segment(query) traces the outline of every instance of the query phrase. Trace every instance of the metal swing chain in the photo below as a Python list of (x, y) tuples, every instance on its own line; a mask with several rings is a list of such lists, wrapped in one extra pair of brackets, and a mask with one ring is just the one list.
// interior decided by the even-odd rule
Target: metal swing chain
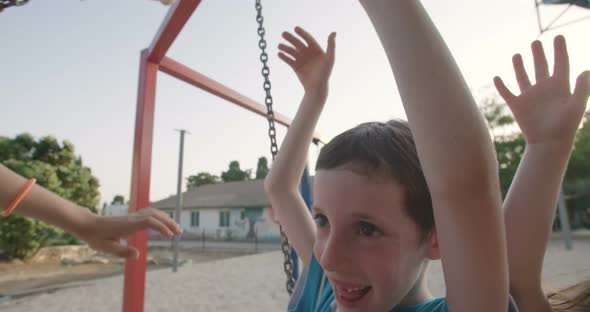
[[(269, 130), (268, 134), (271, 142), (271, 152), (273, 162), (277, 154), (278, 148), (276, 138), (276, 132), (274, 120), (273, 101), (271, 94), (271, 83), (269, 79), (270, 70), (267, 64), (268, 60), (268, 55), (266, 51), (267, 44), (264, 38), (265, 32), (263, 25), (262, 7), (261, 0), (257, 0), (255, 5), (257, 12), (256, 20), (259, 26), (257, 31), (260, 38), (259, 43), (259, 47), (261, 50), (260, 59), (263, 65), (262, 70), (262, 75), (264, 78), (264, 82), (263, 86), (266, 94), (265, 98), (265, 102), (267, 109), (267, 118), (269, 125)], [(293, 276), (293, 261), (290, 255), (290, 247), (288, 239), (284, 232), (282, 227), (280, 225), (281, 241), (281, 246), (284, 257), (284, 270), (287, 277), (286, 288), (288, 293), (292, 294), (295, 284)]]
[(14, 6), (21, 6), (29, 2), (29, 0), (0, 0), (0, 12), (1, 12), (6, 8), (8, 8)]

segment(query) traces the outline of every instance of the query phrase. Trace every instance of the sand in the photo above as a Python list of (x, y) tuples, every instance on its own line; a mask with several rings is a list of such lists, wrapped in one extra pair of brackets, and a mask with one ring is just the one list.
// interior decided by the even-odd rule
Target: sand
[[(220, 311), (285, 311), (288, 298), (284, 285), (284, 275), (282, 271), (282, 255), (279, 251), (265, 253), (202, 263), (188, 264), (180, 268), (179, 272), (173, 274), (169, 268), (147, 273), (146, 298), (145, 312)], [(90, 312), (121, 311), (123, 276), (117, 276), (73, 285), (68, 289), (0, 302), (0, 312)], [(561, 240), (552, 240), (548, 249), (544, 269), (545, 286), (547, 290), (560, 288), (585, 279), (590, 279), (590, 236), (575, 239), (573, 251), (566, 251)], [(444, 284), (440, 262), (435, 262), (432, 266), (429, 281), (434, 295), (444, 295)]]

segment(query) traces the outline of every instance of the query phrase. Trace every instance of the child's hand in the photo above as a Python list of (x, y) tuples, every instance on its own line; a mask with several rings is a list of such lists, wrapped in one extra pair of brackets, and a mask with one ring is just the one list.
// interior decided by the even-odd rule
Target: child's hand
[(580, 122), (583, 116), (590, 91), (590, 72), (586, 71), (578, 76), (576, 85), (573, 95), (570, 91), (569, 70), (569, 59), (564, 36), (557, 36), (554, 41), (555, 57), (553, 75), (550, 76), (547, 62), (541, 41), (532, 42), (532, 51), (535, 68), (536, 84), (532, 86), (524, 68), (521, 55), (517, 54), (513, 58), (513, 64), (518, 84), (520, 88), (521, 94), (516, 96), (508, 90), (501, 78), (495, 77), (494, 82), (497, 89), (512, 111), (526, 139), (528, 144), (549, 143), (559, 143), (572, 144)]
[(299, 39), (289, 32), (283, 32), (283, 38), (288, 41), (291, 45), (279, 44), (279, 57), (286, 63), (294, 69), (306, 92), (315, 88), (327, 87), (328, 81), (334, 64), (335, 54), (335, 33), (330, 34), (328, 41), (327, 53), (324, 51), (312, 36), (300, 27), (296, 27), (295, 31), (305, 42), (305, 44)]
[(156, 231), (165, 236), (169, 237), (180, 234), (182, 232), (178, 225), (166, 214), (154, 208), (147, 208), (134, 213), (122, 216), (110, 216), (106, 217), (100, 216), (95, 216), (88, 223), (83, 231), (77, 236), (87, 242), (90, 247), (96, 250), (108, 253), (125, 258), (136, 258), (140, 255), (138, 251), (130, 246), (124, 246), (120, 244), (120, 239), (124, 239), (142, 230), (151, 229)]

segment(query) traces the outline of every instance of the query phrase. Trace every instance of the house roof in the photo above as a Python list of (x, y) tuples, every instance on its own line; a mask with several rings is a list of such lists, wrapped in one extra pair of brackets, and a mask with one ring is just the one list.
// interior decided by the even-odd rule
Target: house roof
[[(182, 194), (183, 208), (187, 209), (194, 208), (230, 208), (237, 207), (241, 208), (246, 207), (266, 207), (270, 205), (264, 190), (264, 180), (251, 180), (249, 181), (244, 181), (205, 185), (190, 189)], [(161, 209), (172, 209), (176, 207), (176, 194), (169, 197), (152, 203), (150, 206)]]
[[(182, 194), (183, 204), (183, 209), (222, 208), (236, 208), (259, 207), (269, 207), (270, 203), (264, 191), (264, 180), (252, 180), (248, 181), (242, 181), (205, 185), (190, 189)], [(176, 195), (172, 195), (167, 198), (157, 201), (151, 203), (151, 207), (162, 209), (174, 209), (176, 206)]]

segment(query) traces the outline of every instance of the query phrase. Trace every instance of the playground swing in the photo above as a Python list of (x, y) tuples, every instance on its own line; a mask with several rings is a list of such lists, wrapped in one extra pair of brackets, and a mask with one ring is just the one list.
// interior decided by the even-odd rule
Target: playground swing
[[(262, 14), (262, 7), (261, 0), (256, 0), (255, 6), (257, 11), (256, 20), (259, 26), (257, 30), (259, 37), (259, 47), (261, 51), (260, 58), (262, 65), (262, 75), (264, 79), (263, 88), (265, 92), (265, 102), (267, 110), (267, 118), (269, 127), (268, 134), (270, 141), (270, 149), (273, 162), (278, 152), (278, 146), (276, 140), (276, 132), (274, 120), (273, 101), (271, 93), (271, 83), (269, 79), (270, 71), (268, 65), (268, 55), (266, 52), (267, 43), (264, 37), (265, 33), (265, 29), (263, 25), (264, 18)], [(286, 286), (287, 292), (291, 295), (295, 286), (295, 283), (298, 277), (298, 257), (294, 250), (291, 248), (287, 237), (281, 226), (279, 225), (281, 237), (281, 247), (284, 258), (283, 268), (286, 275)], [(311, 207), (311, 195), (308, 169), (306, 168), (301, 181), (301, 192), (308, 207)], [(317, 147), (319, 140), (314, 138), (313, 142)]]
[[(166, 50), (170, 47), (176, 36), (201, 1), (197, 0), (188, 1), (160, 0), (164, 4), (176, 3), (161, 32), (157, 35), (157, 39), (150, 48), (143, 51), (140, 72), (140, 80), (138, 100), (138, 114), (136, 122), (136, 133), (134, 149), (134, 166), (132, 180), (132, 195), (137, 198), (132, 199), (132, 206), (147, 206), (148, 202), (147, 190), (145, 181), (149, 181), (149, 175), (151, 164), (148, 158), (135, 157), (144, 147), (151, 148), (151, 137), (144, 135), (144, 128), (149, 129), (153, 127), (153, 110), (155, 79), (155, 75), (158, 69), (233, 102), (257, 113), (262, 112), (250, 100), (185, 67), (178, 63), (165, 57)], [(260, 59), (262, 63), (263, 86), (265, 93), (266, 115), (269, 126), (268, 134), (270, 139), (272, 159), (274, 160), (278, 151), (276, 139), (275, 119), (286, 126), (290, 123), (283, 115), (275, 116), (271, 91), (271, 83), (269, 79), (268, 55), (266, 51), (265, 30), (263, 26), (262, 4), (260, 0), (256, 0), (255, 5), (257, 11), (256, 20), (259, 26), (257, 31), (260, 38), (258, 46), (261, 50)], [(143, 307), (145, 272), (145, 260), (138, 259), (139, 263), (127, 261), (125, 271), (125, 283), (123, 311), (143, 311)], [(281, 226), (281, 247), (284, 257), (283, 267), (287, 278), (286, 287), (288, 293), (292, 294), (298, 275), (298, 258), (294, 250), (290, 246), (286, 236)], [(301, 190), (306, 204), (311, 205), (311, 196), (309, 175), (306, 167), (301, 183)], [(30, 0), (0, 0), (0, 12), (6, 8), (26, 5)], [(145, 233), (130, 239), (132, 245), (139, 246), (139, 250), (145, 251), (147, 244), (147, 237)], [(175, 13), (181, 5), (185, 11), (191, 11), (188, 15)], [(316, 146), (320, 141), (319, 137), (314, 136), (313, 142)]]
[[(535, 5), (540, 33), (540, 35), (547, 31), (577, 23), (590, 18), (590, 16), (587, 16), (572, 20), (561, 24), (555, 25), (571, 8), (575, 6), (581, 8), (590, 9), (590, 0), (535, 0)], [(566, 5), (567, 3), (567, 7), (560, 12), (554, 19), (545, 26), (544, 27), (543, 22), (541, 16), (541, 6), (546, 5)]]
[[(264, 79), (263, 87), (265, 92), (265, 102), (267, 110), (267, 118), (269, 127), (268, 134), (270, 141), (270, 149), (273, 161), (274, 161), (278, 152), (278, 146), (276, 140), (276, 132), (274, 120), (273, 101), (271, 93), (271, 83), (269, 79), (270, 70), (267, 63), (268, 61), (268, 55), (266, 51), (265, 29), (263, 25), (264, 19), (262, 12), (262, 7), (261, 0), (256, 0), (255, 6), (257, 11), (256, 20), (259, 26), (258, 27), (257, 32), (259, 36), (259, 47), (261, 51), (260, 58), (262, 65), (262, 70), (261, 72)], [(292, 294), (296, 277), (293, 276), (294, 271), (294, 265), (296, 264), (297, 260), (295, 256), (292, 252), (287, 238), (283, 230), (282, 226), (279, 225), (281, 238), (281, 247), (284, 258), (283, 267), (286, 277), (286, 288), (288, 293)]]

